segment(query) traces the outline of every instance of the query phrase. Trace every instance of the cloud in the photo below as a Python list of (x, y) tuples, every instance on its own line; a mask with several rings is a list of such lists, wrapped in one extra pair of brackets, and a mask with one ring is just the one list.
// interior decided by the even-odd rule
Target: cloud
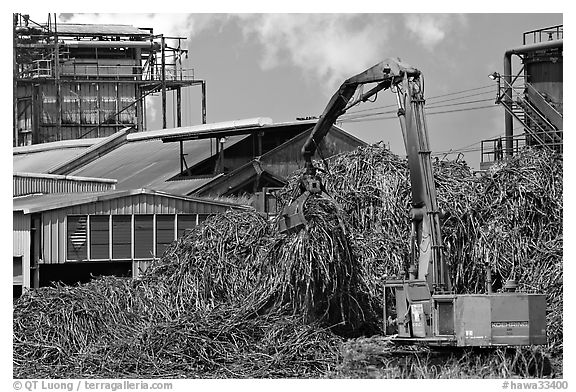
[(453, 14), (408, 14), (404, 16), (406, 27), (420, 42), (424, 46), (431, 51), (436, 45), (446, 38), (449, 33), (456, 28), (466, 26), (467, 22), (465, 15)]
[[(193, 14), (181, 13), (177, 14), (161, 13), (157, 14), (147, 13), (137, 13), (133, 14), (121, 13), (79, 13), (75, 14), (60, 14), (60, 21), (67, 23), (92, 24), (120, 24), (129, 25), (140, 28), (153, 28), (154, 34), (162, 34), (166, 36), (193, 37), (206, 29), (226, 20), (227, 16), (224, 14)], [(186, 46), (187, 42), (185, 39), (182, 46)]]
[[(243, 32), (245, 41), (255, 39), (263, 48), (259, 63), (263, 70), (267, 70), (285, 65), (298, 67), (306, 77), (317, 78), (324, 81), (327, 89), (333, 90), (346, 78), (351, 76), (382, 60), (382, 53), (388, 53), (386, 49), (392, 26), (393, 18), (383, 14), (150, 14), (100, 13), (98, 14), (60, 14), (60, 19), (66, 23), (126, 24), (138, 27), (153, 27), (154, 32), (168, 36), (183, 36), (191, 38), (210, 28), (222, 27), (226, 22), (236, 22)], [(189, 39), (182, 43), (185, 47), (191, 43)]]
[(332, 89), (348, 77), (365, 69), (381, 60), (382, 50), (386, 45), (389, 28), (386, 15), (352, 14), (236, 14), (246, 39), (255, 39), (265, 48), (260, 64), (263, 69), (269, 69), (285, 65), (292, 65), (301, 68), (305, 73), (326, 81), (327, 86)]

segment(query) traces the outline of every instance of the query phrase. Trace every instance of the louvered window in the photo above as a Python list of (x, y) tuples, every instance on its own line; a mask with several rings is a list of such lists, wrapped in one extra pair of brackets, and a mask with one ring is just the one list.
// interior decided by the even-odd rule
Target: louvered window
[(86, 214), (81, 216), (67, 216), (67, 260), (74, 261), (81, 261), (87, 259), (87, 218)]

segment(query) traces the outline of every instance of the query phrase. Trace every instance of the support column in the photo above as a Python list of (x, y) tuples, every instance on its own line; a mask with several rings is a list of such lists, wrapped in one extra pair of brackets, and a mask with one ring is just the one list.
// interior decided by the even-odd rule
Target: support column
[(181, 127), (182, 125), (182, 109), (181, 105), (182, 101), (181, 92), (181, 88), (179, 85), (176, 90), (176, 94), (177, 120), (177, 127)]
[(19, 146), (18, 145), (18, 100), (17, 88), (18, 67), (16, 59), (17, 58), (16, 51), (17, 42), (16, 29), (17, 21), (16, 14), (14, 14), (13, 29), (13, 147)]
[[(144, 130), (144, 111), (143, 107), (145, 104), (145, 99), (139, 100), (141, 98), (142, 92), (140, 84), (136, 82), (135, 89), (135, 97), (137, 101), (136, 108), (136, 114), (137, 120), (136, 127), (136, 131), (140, 132)], [(142, 51), (139, 47), (135, 49), (136, 65), (136, 79), (139, 83), (142, 80), (142, 56), (141, 58)]]
[(54, 14), (54, 39), (55, 43), (54, 62), (55, 85), (56, 93), (56, 100), (57, 122), (57, 129), (58, 135), (57, 140), (63, 140), (62, 123), (62, 113), (61, 90), (60, 75), (59, 52), (59, 46), (57, 28), (57, 20), (55, 12)]
[(166, 105), (166, 78), (165, 65), (166, 67), (165, 60), (165, 39), (163, 35), (161, 38), (161, 73), (162, 95), (162, 128), (165, 129), (167, 128)]
[(202, 124), (206, 124), (206, 82), (204, 81), (203, 80), (201, 85), (202, 91)]
[[(505, 81), (505, 90), (504, 101), (505, 107), (512, 108), (512, 90), (511, 86), (512, 80), (512, 73), (511, 58), (512, 54), (506, 53), (504, 59), (504, 73), (503, 77)], [(505, 151), (507, 157), (511, 157), (513, 154), (513, 118), (512, 114), (505, 110)]]

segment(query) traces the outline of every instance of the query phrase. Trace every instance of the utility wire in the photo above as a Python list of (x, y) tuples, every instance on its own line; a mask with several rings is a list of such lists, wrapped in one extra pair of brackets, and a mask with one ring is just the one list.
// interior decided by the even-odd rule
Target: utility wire
[[(425, 113), (428, 115), (434, 115), (447, 113), (469, 111), (489, 108), (493, 108), (498, 107), (495, 105), (487, 105), (483, 106), (468, 108), (458, 109)], [(393, 119), (397, 119), (397, 116), (391, 116), (387, 117), (369, 118), (347, 119), (339, 119), (338, 122), (345, 123), (343, 122), (349, 123), (360, 122), (371, 121), (384, 120)], [(384, 114), (386, 113), (381, 113)], [(367, 116), (362, 116), (365, 117)]]
[[(458, 100), (463, 98), (487, 94), (491, 92), (483, 92), (485, 93), (474, 94), (435, 102), (433, 102), (433, 106), (427, 106), (426, 109), (441, 107), (457, 105), (468, 103), (484, 102), (494, 100), (491, 98), (480, 100), (466, 101), (458, 103), (454, 103), (450, 105), (435, 105), (444, 102), (450, 102)], [(355, 114), (370, 111), (387, 108), (396, 107), (396, 105), (389, 105), (381, 107), (366, 109), (347, 113), (340, 117), (345, 119), (350, 117), (357, 118), (361, 116), (354, 117)], [(365, 115), (368, 116), (378, 114), (395, 113), (395, 109), (390, 111), (369, 113)]]
[[(480, 87), (446, 94), (426, 98), (426, 101), (431, 101), (435, 99), (460, 94), (464, 92), (475, 91), (487, 88), (488, 87), (495, 87), (492, 85), (488, 85)], [(434, 102), (434, 104), (444, 102), (452, 101), (464, 98), (481, 95), (490, 94), (494, 91), (486, 91), (479, 93), (471, 94), (450, 99)], [(354, 114), (374, 110), (396, 107), (396, 104), (390, 104), (392, 105), (381, 106), (374, 108), (370, 108), (354, 111), (346, 114)]]
[[(463, 105), (468, 104), (492, 101), (491, 97), (490, 99), (486, 99), (466, 101), (443, 105), (437, 105), (429, 106), (425, 108), (426, 110), (430, 109), (434, 109), (447, 107), (451, 107), (459, 105)], [(353, 116), (347, 116), (349, 117), (343, 116), (341, 117), (342, 121), (348, 121), (368, 117), (385, 114), (391, 114), (396, 112), (396, 110), (390, 110), (392, 111), (379, 112), (369, 113), (361, 115)]]
[[(501, 133), (495, 135), (489, 136), (473, 143), (465, 146), (463, 146), (448, 150), (435, 152), (431, 155), (440, 155), (456, 153), (463, 152), (467, 152), (478, 151), (482, 149), (480, 148), (471, 149), (472, 147), (482, 143), (484, 140), (488, 140), (493, 139), (499, 137), (504, 137), (505, 135)], [(513, 132), (523, 127), (524, 126), (520, 126), (513, 128)]]

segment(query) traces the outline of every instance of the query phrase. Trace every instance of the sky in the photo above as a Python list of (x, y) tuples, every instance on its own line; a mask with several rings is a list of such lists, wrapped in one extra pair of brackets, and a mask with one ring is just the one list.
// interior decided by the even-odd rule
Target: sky
[[(344, 80), (389, 57), (398, 57), (422, 71), (424, 76), (429, 138), (433, 153), (440, 157), (457, 158), (459, 152), (464, 152), (463, 158), (474, 168), (479, 168), (481, 140), (504, 135), (504, 109), (495, 104), (496, 86), (487, 76), (495, 71), (502, 73), (504, 50), (521, 45), (523, 32), (564, 23), (563, 15), (538, 13), (525, 14), (505, 13), (416, 14), (380, 13), (258, 13), (202, 13), (198, 14), (58, 13), (59, 22), (76, 23), (114, 23), (153, 28), (158, 35), (187, 37), (183, 44), (188, 50), (188, 58), (183, 61), (183, 69), (193, 69), (195, 79), (206, 80), (207, 118), (208, 123), (266, 116), (276, 122), (294, 121), (298, 117), (319, 116), (333, 94)], [(361, 104), (351, 109), (339, 124), (348, 132), (368, 143), (383, 141), (397, 154), (404, 154), (404, 146), (398, 121), (394, 114), (395, 96), (389, 90), (379, 94), (376, 102)], [(183, 95), (183, 126), (201, 123), (201, 88), (193, 85)], [(161, 129), (160, 98), (156, 96), (148, 100), (148, 129)], [(169, 108), (168, 128), (175, 126), (173, 111)], [(167, 103), (172, 104), (173, 96), (169, 91)], [(40, 14), (42, 23), (47, 19), (47, 14)]]

